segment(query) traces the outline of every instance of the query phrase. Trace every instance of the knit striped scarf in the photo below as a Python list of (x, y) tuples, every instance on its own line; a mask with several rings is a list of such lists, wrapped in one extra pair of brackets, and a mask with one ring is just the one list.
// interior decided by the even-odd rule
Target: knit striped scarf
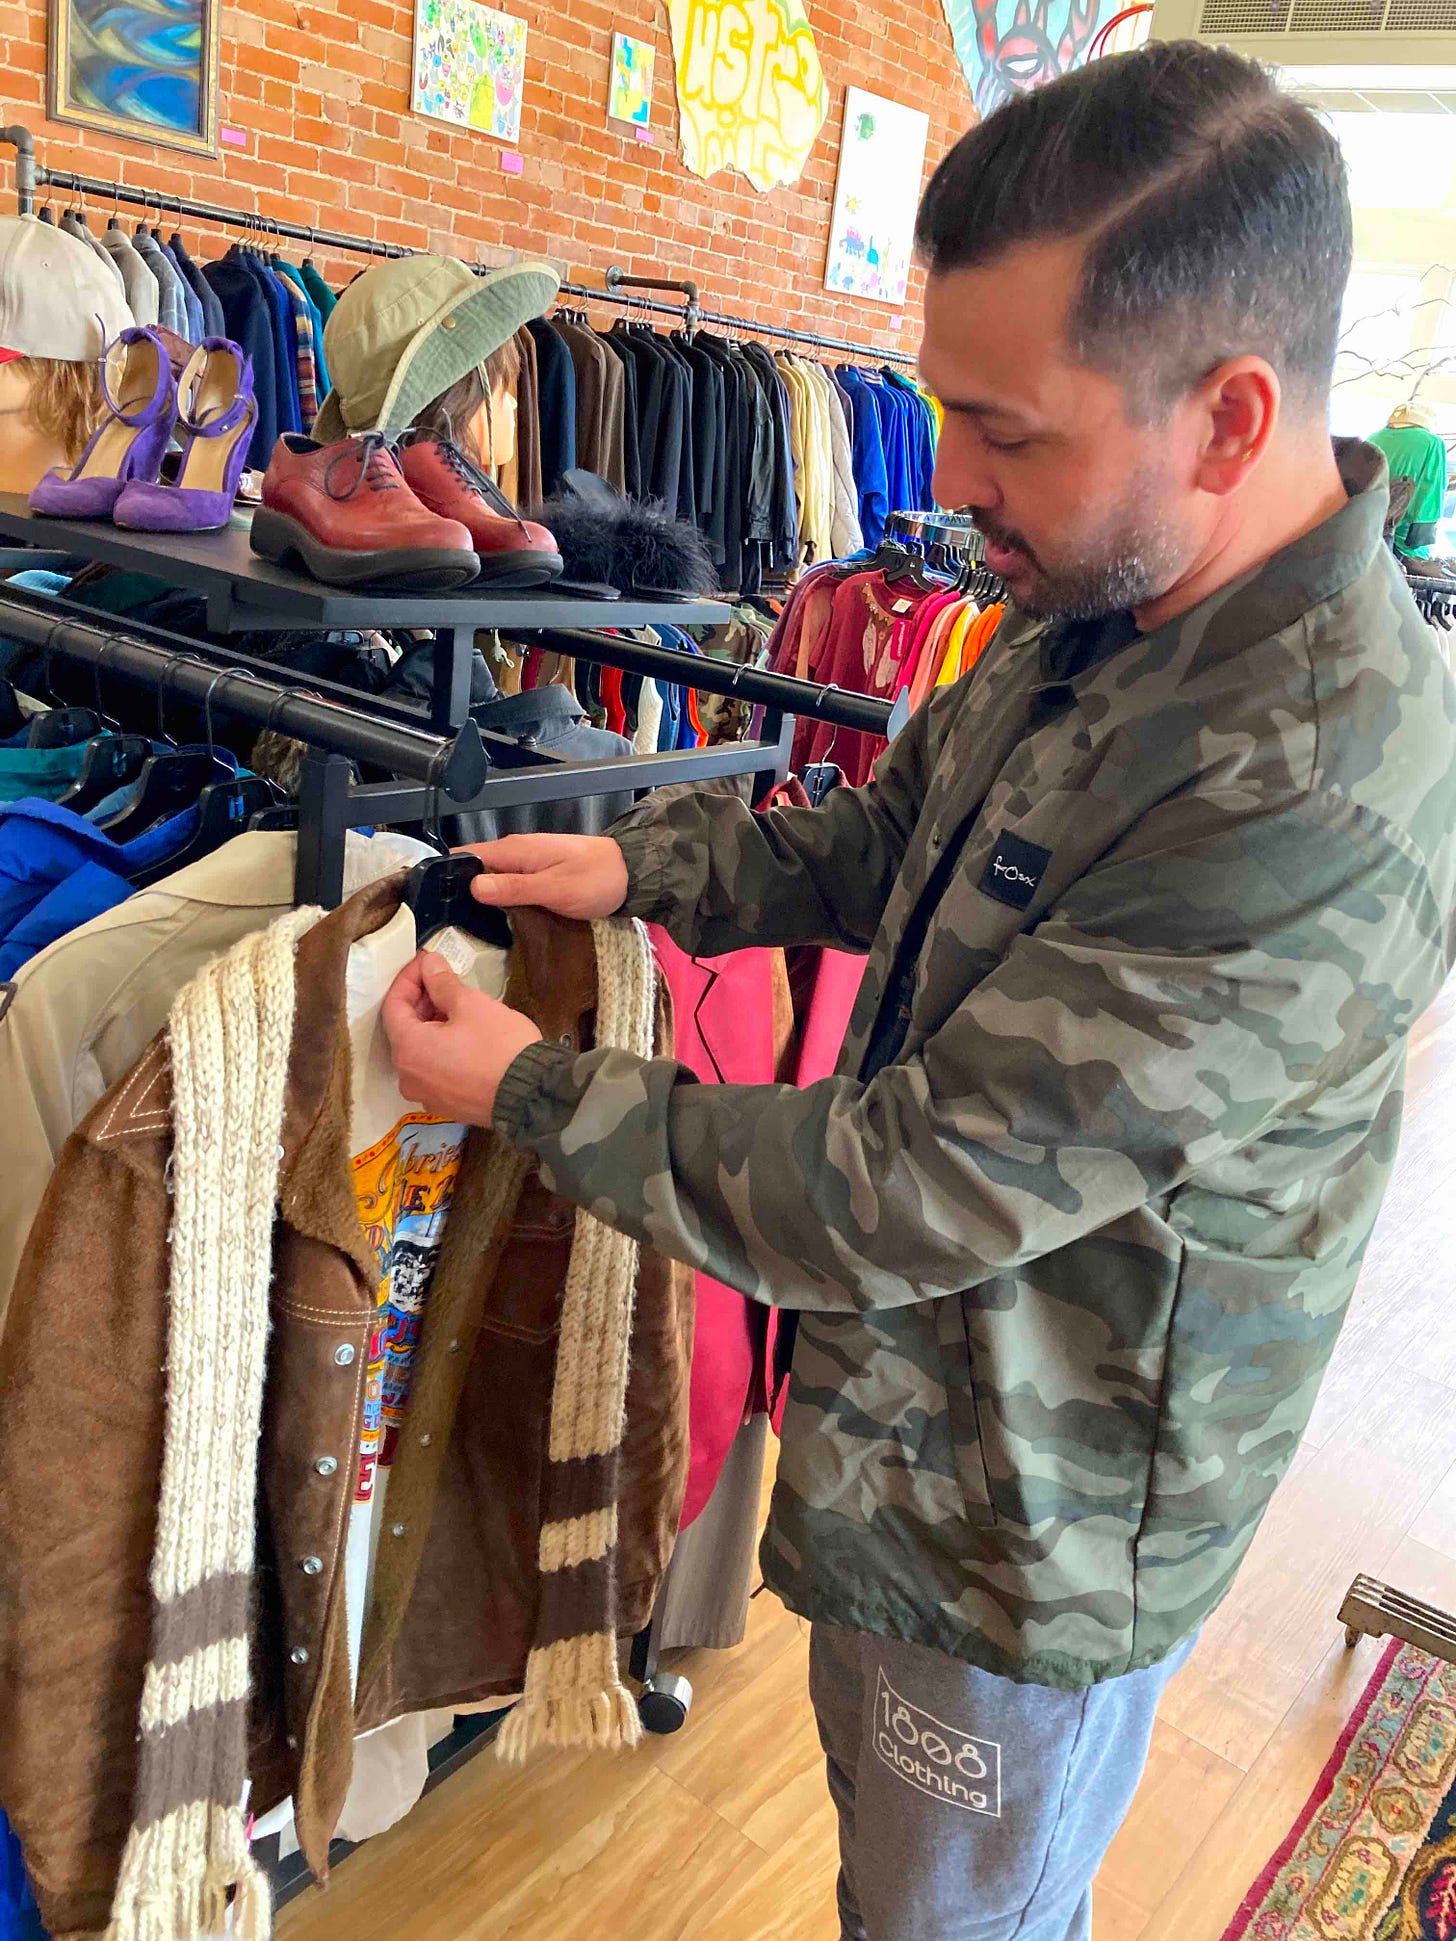
[(169, 1022), (174, 1124), (165, 1440), (152, 1567), (153, 1628), (140, 1708), (140, 1756), (132, 1825), (123, 1855), (106, 1941), (183, 1941), (222, 1933), (230, 1904), (237, 1941), (263, 1941), (270, 1924), (267, 1884), (249, 1853), (244, 1809), (257, 1446), (261, 1427), (274, 1212), (294, 1008), (294, 953), (297, 939), (321, 914), (307, 908), (291, 913), (211, 964), (178, 995)]
[[(618, 1504), (638, 1260), (638, 1244), (579, 1208), (568, 1266), (554, 1378), (539, 1558), (542, 1595), (521, 1700), (502, 1723), (499, 1755), (517, 1763), (540, 1747), (611, 1749), (634, 1746), (642, 1733), (636, 1703), (622, 1681), (618, 1664), (617, 1599)], [(657, 1007), (656, 968), (645, 929), (635, 919), (594, 922), (598, 997), (596, 1046), (652, 1056)]]

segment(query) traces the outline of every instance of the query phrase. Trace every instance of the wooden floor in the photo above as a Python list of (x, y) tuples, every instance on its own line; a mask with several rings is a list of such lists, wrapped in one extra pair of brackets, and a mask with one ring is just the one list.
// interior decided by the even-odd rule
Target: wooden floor
[[(1398, 1171), (1357, 1298), (1308, 1434), (1231, 1595), (1165, 1699), (1144, 1785), (1098, 1881), (1097, 1941), (1215, 1941), (1304, 1803), (1379, 1653), (1371, 1641), (1348, 1653), (1333, 1618), (1357, 1569), (1456, 1609), (1456, 984), (1413, 1040), (1411, 1097)], [(485, 1755), (428, 1797), (404, 1823), (347, 1860), (327, 1892), (312, 1891), (280, 1917), (280, 1941), (832, 1941), (835, 1837), (805, 1685), (807, 1630), (766, 1593), (755, 1600), (747, 1642), (738, 1650), (682, 1659), (698, 1696), (686, 1729), (618, 1761), (564, 1756), (512, 1773)]]

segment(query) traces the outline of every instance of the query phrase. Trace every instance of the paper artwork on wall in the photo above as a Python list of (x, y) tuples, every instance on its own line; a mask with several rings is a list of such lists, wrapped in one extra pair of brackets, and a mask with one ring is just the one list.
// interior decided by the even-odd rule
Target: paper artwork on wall
[(828, 95), (812, 30), (801, 0), (668, 0), (684, 164), (705, 180), (724, 170), (738, 170), (760, 193), (799, 180), (827, 114)]
[(969, 83), (976, 108), (983, 117), (1014, 95), (1026, 91), (1084, 64), (1100, 23), (1121, 10), (1122, 0), (942, 0), (958, 59)]
[(644, 128), (650, 126), (655, 59), (655, 51), (651, 44), (636, 40), (619, 32), (614, 35), (608, 113), (609, 117)]
[(900, 305), (906, 293), (929, 126), (929, 115), (853, 87), (848, 89), (825, 282), (830, 291)]
[(526, 23), (474, 0), (416, 0), (412, 111), (474, 130), (509, 143), (519, 140), (527, 31)]

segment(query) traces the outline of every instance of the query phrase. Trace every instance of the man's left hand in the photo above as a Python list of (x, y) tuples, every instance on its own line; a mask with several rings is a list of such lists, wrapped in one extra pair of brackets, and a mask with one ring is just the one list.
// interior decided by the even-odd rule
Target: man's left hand
[(481, 1126), (490, 1125), (500, 1080), (519, 1053), (543, 1035), (523, 1014), (465, 984), (439, 954), (422, 950), (399, 974), (384, 1001), (382, 1016), (403, 1097), (443, 1119)]

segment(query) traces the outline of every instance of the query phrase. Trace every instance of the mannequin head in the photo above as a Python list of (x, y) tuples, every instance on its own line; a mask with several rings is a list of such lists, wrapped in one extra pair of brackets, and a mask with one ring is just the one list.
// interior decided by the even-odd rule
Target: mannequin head
[(498, 469), (513, 459), (516, 449), (516, 383), (520, 367), (520, 355), (513, 338), (508, 340), (424, 409), (413, 423), (423, 435), (454, 441), (472, 460), (488, 469)]
[(106, 344), (132, 322), (118, 279), (94, 251), (76, 237), (28, 216), (0, 220), (0, 491), (28, 492), (51, 467), (73, 465), (103, 412), (99, 362)]
[(0, 363), (0, 491), (27, 492), (53, 467), (75, 465), (104, 410), (97, 363), (80, 363), (49, 358), (17, 357)]

